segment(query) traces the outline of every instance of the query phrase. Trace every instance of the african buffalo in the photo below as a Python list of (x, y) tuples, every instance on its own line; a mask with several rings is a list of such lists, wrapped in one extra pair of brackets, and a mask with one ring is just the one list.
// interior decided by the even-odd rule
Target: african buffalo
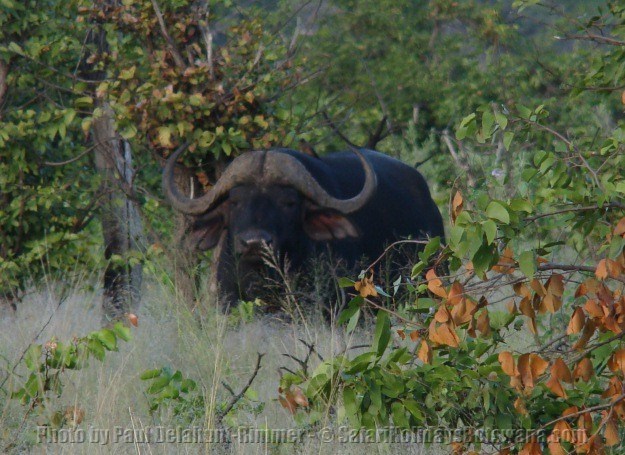
[(263, 252), (269, 246), (283, 262), (287, 261), (292, 270), (300, 269), (315, 253), (328, 248), (335, 257), (353, 265), (363, 257), (375, 259), (382, 253), (386, 245), (398, 239), (444, 236), (442, 218), (423, 177), (416, 169), (384, 154), (369, 150), (353, 150), (316, 157), (289, 149), (247, 152), (236, 158), (209, 191), (196, 199), (189, 199), (180, 192), (174, 182), (174, 165), (185, 147), (181, 147), (167, 161), (163, 175), (163, 189), (173, 208), (192, 217), (193, 223), (188, 240), (201, 250), (212, 249), (219, 243), (216, 274), (221, 305), (227, 307), (233, 305), (240, 298), (252, 298), (259, 281), (251, 277), (264, 267)]

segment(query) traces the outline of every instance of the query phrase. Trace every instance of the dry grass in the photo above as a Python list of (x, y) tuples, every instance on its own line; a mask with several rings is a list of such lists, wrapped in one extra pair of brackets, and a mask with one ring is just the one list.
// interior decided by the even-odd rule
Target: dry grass
[[(268, 453), (431, 453), (433, 449), (414, 444), (334, 444), (307, 437), (294, 444), (245, 443), (235, 440), (230, 444), (186, 444), (114, 441), (116, 432), (138, 430), (160, 426), (174, 428), (180, 424), (171, 412), (150, 416), (145, 393), (146, 383), (138, 378), (144, 370), (169, 365), (197, 382), (205, 397), (206, 409), (197, 425), (201, 427), (214, 426), (216, 406), (229, 400), (230, 395), (221, 383), (226, 382), (236, 391), (240, 390), (253, 372), (258, 352), (265, 353), (261, 371), (251, 387), (265, 405), (260, 415), (240, 409), (236, 414), (237, 424), (259, 428), (288, 429), (304, 428), (277, 402), (280, 367), (299, 368), (294, 362), (284, 356), (285, 352), (303, 359), (308, 350), (298, 339), (313, 343), (321, 356), (327, 358), (351, 345), (370, 341), (370, 335), (362, 332), (354, 338), (346, 338), (344, 332), (314, 318), (302, 323), (286, 323), (267, 316), (259, 317), (252, 322), (232, 326), (222, 315), (212, 314), (201, 324), (181, 305), (177, 304), (170, 289), (152, 282), (147, 285), (139, 317), (139, 327), (133, 329), (133, 340), (121, 343), (119, 352), (108, 353), (103, 363), (93, 359), (87, 368), (66, 374), (63, 396), (51, 398), (48, 408), (55, 410), (74, 405), (86, 411), (81, 427), (89, 439), (94, 428), (109, 430), (109, 444), (85, 443), (36, 443), (36, 417), (23, 418), (28, 409), (0, 394), (0, 449), (10, 444), (13, 452), (106, 454), (113, 453), (142, 453), (151, 454), (220, 452), (239, 454)], [(43, 343), (53, 337), (60, 341), (67, 341), (100, 328), (101, 318), (98, 292), (76, 291), (59, 305), (59, 297), (53, 289), (31, 294), (20, 304), (17, 314), (0, 319), (0, 384), (31, 342)], [(25, 371), (20, 367), (9, 377), (4, 389), (9, 390), (24, 381)], [(328, 412), (322, 425), (335, 427), (341, 423)]]

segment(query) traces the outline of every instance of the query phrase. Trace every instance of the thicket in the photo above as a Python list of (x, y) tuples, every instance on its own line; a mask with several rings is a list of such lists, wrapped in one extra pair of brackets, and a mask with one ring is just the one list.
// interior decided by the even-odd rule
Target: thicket
[[(147, 1), (99, 2), (76, 0), (69, 2), (0, 0), (0, 218), (0, 296), (13, 302), (41, 276), (63, 277), (87, 267), (103, 267), (99, 251), (100, 176), (89, 160), (93, 121), (103, 115), (100, 100), (110, 104), (119, 136), (131, 146), (138, 171), (128, 195), (140, 209), (150, 235), (144, 252), (114, 260), (156, 261), (173, 220), (158, 195), (161, 159), (183, 141), (191, 141), (188, 165), (201, 186), (210, 183), (228, 158), (252, 148), (310, 146), (321, 152), (341, 147), (342, 142), (373, 146), (421, 166), (449, 217), (446, 246), (431, 242), (402, 284), (410, 293), (399, 308), (385, 308), (383, 292), (367, 272), (355, 280), (358, 292), (340, 318), (353, 331), (366, 306), (378, 310), (372, 346), (357, 356), (340, 355), (309, 368), (310, 355), (280, 381), (280, 401), (310, 430), (330, 408), (356, 428), (445, 426), (463, 428), (528, 430), (527, 439), (491, 441), (482, 445), (453, 443), (455, 452), (530, 453), (618, 453), (625, 410), (625, 349), (622, 345), (625, 322), (625, 126), (622, 113), (625, 100), (625, 8), (616, 2), (572, 3), (569, 8), (532, 1), (495, 4), (479, 2), (339, 1), (326, 5), (284, 3), (236, 8), (228, 2)], [(166, 406), (193, 389), (190, 381), (163, 368), (145, 374), (145, 379), (156, 379), (171, 395), (158, 397), (151, 406)], [(56, 354), (50, 345), (41, 367), (33, 368), (37, 347), (28, 352), (32, 374), (47, 375)], [(96, 23), (106, 30), (107, 52), (85, 39)], [(81, 77), (84, 63), (106, 74), (98, 83)], [(433, 260), (449, 262), (450, 276), (440, 276), (428, 266)], [(109, 335), (90, 335), (83, 342), (107, 345)], [(21, 395), (42, 393), (32, 380)], [(511, 338), (529, 341), (510, 347)]]

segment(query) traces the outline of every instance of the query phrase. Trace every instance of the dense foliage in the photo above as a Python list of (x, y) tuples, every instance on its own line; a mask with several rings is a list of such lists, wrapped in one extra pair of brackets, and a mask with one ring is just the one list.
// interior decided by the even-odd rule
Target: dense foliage
[[(228, 0), (210, 2), (126, 0), (120, 3), (77, 0), (66, 2), (0, 0), (0, 93), (0, 296), (13, 301), (33, 281), (97, 267), (100, 242), (95, 217), (99, 205), (98, 177), (89, 161), (92, 119), (99, 117), (98, 100), (106, 100), (114, 110), (119, 134), (131, 143), (137, 166), (137, 200), (155, 243), (172, 228), (158, 195), (161, 160), (183, 141), (191, 142), (187, 163), (203, 185), (209, 185), (229, 158), (250, 149), (280, 145), (298, 147), (300, 139), (321, 152), (340, 146), (344, 141), (373, 146), (413, 163), (419, 162), (449, 214), (446, 246), (435, 239), (425, 248), (411, 275), (396, 283), (407, 290), (392, 310), (369, 273), (342, 283), (359, 290), (339, 319), (354, 331), (367, 306), (378, 310), (373, 344), (355, 356), (345, 354), (323, 361), (316, 369), (305, 367), (281, 377), (279, 400), (304, 428), (314, 430), (329, 409), (356, 428), (445, 426), (450, 428), (524, 430), (523, 438), (494, 440), (475, 445), (453, 442), (458, 454), (472, 450), (496, 453), (618, 453), (624, 410), (625, 349), (621, 345), (625, 326), (625, 124), (623, 118), (625, 75), (625, 7), (609, 2), (572, 2), (568, 10), (534, 1), (480, 2), (339, 1), (314, 7), (289, 1), (236, 9)], [(111, 331), (91, 335), (71, 345), (31, 348), (26, 359), (31, 376), (15, 397), (36, 401), (54, 387), (36, 377), (55, 375), (61, 352), (71, 356), (110, 348)], [(205, 400), (182, 373), (164, 368), (146, 372), (153, 411), (171, 405), (175, 412), (197, 414)], [(106, 53), (85, 38), (95, 23), (106, 28)], [(80, 78), (84, 64), (106, 74), (96, 85)], [(430, 265), (448, 261), (449, 277)]]

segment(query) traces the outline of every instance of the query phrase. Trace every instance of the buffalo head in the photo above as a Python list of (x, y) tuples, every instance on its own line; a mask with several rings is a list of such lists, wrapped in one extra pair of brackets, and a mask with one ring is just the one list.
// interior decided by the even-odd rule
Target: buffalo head
[(181, 147), (168, 160), (163, 173), (163, 186), (165, 194), (175, 209), (194, 218), (194, 226), (190, 234), (190, 240), (202, 251), (216, 246), (223, 232), (227, 232), (228, 247), (237, 259), (249, 265), (262, 263), (263, 246), (269, 246), (283, 258), (287, 257), (292, 265), (297, 265), (305, 259), (309, 251), (309, 242), (337, 240), (358, 237), (358, 228), (345, 216), (362, 208), (376, 191), (377, 182), (375, 172), (365, 156), (359, 150), (353, 150), (361, 162), (365, 175), (364, 184), (358, 195), (346, 198), (335, 198), (319, 183), (296, 156), (297, 152), (276, 150), (248, 152), (236, 158), (226, 169), (215, 185), (205, 194), (196, 199), (190, 199), (181, 194), (174, 181), (173, 174), (176, 161), (186, 147)]

